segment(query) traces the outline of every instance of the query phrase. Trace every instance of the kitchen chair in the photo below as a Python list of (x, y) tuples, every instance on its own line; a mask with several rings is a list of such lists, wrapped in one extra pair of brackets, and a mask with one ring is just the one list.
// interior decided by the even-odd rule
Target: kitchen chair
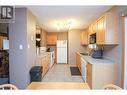
[(122, 88), (120, 88), (120, 87), (113, 84), (108, 84), (104, 86), (103, 89), (108, 90), (122, 90)]
[(0, 90), (18, 90), (18, 89), (15, 85), (9, 84), (2, 84), (4, 85), (0, 85)]

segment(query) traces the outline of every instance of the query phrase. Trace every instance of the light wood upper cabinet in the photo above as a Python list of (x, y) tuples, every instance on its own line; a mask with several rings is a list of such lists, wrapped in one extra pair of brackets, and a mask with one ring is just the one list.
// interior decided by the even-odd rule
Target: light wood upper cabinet
[(94, 22), (92, 25), (92, 34), (96, 33), (97, 31), (97, 22)]
[(109, 45), (112, 44), (110, 45), (115, 44), (119, 44), (119, 39), (118, 24), (118, 14), (116, 13), (108, 12), (106, 13), (98, 19), (92, 24), (89, 26), (89, 36), (92, 34), (96, 33), (96, 42), (98, 45), (101, 44), (99, 45), (103, 44), (107, 44)]
[(80, 36), (81, 40), (81, 45), (88, 45), (88, 32), (86, 31), (82, 32), (81, 33), (81, 38)]
[(55, 34), (50, 34), (52, 35), (47, 35), (47, 45), (56, 45), (57, 37), (57, 35)]
[(89, 27), (89, 35), (93, 34), (93, 30), (92, 26), (93, 26), (92, 23)]
[(105, 20), (103, 16), (99, 21), (98, 19), (97, 26), (96, 38), (97, 42), (96, 40), (97, 44), (105, 44), (105, 25), (104, 27), (105, 23)]
[(119, 39), (118, 24), (118, 14), (113, 13), (109, 12), (106, 12), (108, 13), (104, 13), (106, 14), (100, 18), (97, 22), (98, 27), (96, 28), (98, 28), (97, 35), (97, 44), (119, 44)]

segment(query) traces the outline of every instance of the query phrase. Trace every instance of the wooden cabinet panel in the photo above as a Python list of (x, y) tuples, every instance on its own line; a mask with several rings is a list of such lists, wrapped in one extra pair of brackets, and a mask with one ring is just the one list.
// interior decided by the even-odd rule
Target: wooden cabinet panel
[(47, 43), (46, 45), (46, 41), (47, 37), (46, 39), (47, 34), (45, 30), (42, 30), (41, 35), (41, 47), (46, 47)]
[(97, 36), (96, 34), (97, 38), (97, 44), (104, 44), (105, 42), (105, 28), (104, 23), (105, 25), (105, 21), (104, 17), (102, 18), (99, 20), (98, 19), (97, 25), (98, 31), (97, 32)]
[(93, 34), (92, 23), (89, 27), (89, 35)]
[(92, 89), (92, 64), (87, 64), (86, 67), (86, 71), (87, 75), (86, 80), (90, 88)]
[(76, 64), (80, 71), (81, 71), (81, 58), (79, 54), (77, 52), (76, 55)]
[(108, 63), (100, 63), (92, 64), (90, 63), (86, 65), (86, 77), (87, 75), (86, 80), (91, 89), (101, 89), (106, 85), (110, 83), (112, 84), (116, 84), (117, 76), (116, 69), (117, 71), (116, 66), (116, 64), (114, 63), (109, 64), (111, 63), (107, 64)]
[(47, 55), (45, 56), (41, 59), (43, 69), (42, 70), (43, 73), (42, 74), (43, 77), (47, 72), (49, 69), (50, 59), (50, 55)]
[(57, 35), (53, 34), (51, 35), (47, 35), (47, 45), (56, 45), (57, 37)]
[(84, 45), (88, 45), (88, 32), (86, 31), (82, 32), (81, 33), (81, 38), (80, 36), (81, 40), (81, 44)]
[(119, 38), (118, 25), (119, 25), (118, 20), (118, 14), (116, 13), (108, 12), (103, 15), (103, 16), (96, 20), (96, 22), (95, 22), (89, 26), (89, 35), (88, 39), (89, 38), (91, 34), (96, 33), (96, 43), (99, 45), (106, 44), (110, 45), (111, 43), (111, 45), (116, 44), (114, 45), (119, 44), (119, 40), (120, 42)]
[(92, 32), (93, 30), (92, 34), (97, 33), (97, 22), (94, 22), (92, 26)]

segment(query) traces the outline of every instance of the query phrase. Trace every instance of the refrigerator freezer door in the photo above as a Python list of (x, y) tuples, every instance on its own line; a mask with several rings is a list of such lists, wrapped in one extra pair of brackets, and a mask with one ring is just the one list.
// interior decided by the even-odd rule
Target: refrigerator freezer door
[(57, 43), (57, 47), (67, 47), (67, 40), (58, 40)]
[(67, 48), (64, 48), (60, 47), (62, 48), (57, 48), (57, 63), (67, 63)]

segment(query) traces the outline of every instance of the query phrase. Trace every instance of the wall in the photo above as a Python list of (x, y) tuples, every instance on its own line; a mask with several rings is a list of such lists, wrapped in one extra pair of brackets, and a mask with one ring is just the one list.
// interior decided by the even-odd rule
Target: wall
[(57, 35), (57, 39), (60, 40), (68, 40), (68, 32), (58, 32)]
[(15, 9), (15, 23), (13, 23), (9, 24), (9, 48), (10, 46), (9, 53), (9, 62), (10, 68), (9, 66), (10, 78), (10, 83), (15, 84), (18, 88), (25, 89), (28, 85), (30, 80), (29, 77), (29, 71), (32, 66), (34, 66), (35, 54), (36, 54), (35, 39), (36, 26), (35, 25), (35, 19), (34, 17), (27, 9), (23, 8), (17, 8), (19, 9)]
[[(122, 66), (121, 68), (122, 64), (122, 57), (121, 59), (122, 54), (121, 56), (122, 49), (121, 45), (122, 47), (122, 41), (121, 43), (122, 39), (121, 36), (122, 38), (121, 34), (122, 36), (121, 32), (122, 34), (121, 29), (121, 24), (120, 19), (119, 20), (119, 25), (118, 30), (120, 37), (120, 41), (119, 45), (111, 45), (113, 46), (109, 45), (110, 46), (106, 45), (108, 46), (104, 46), (104, 57), (105, 57), (114, 61), (117, 63), (117, 72), (116, 73), (118, 74), (117, 79), (116, 85), (121, 86), (122, 75), (121, 71), (122, 73)], [(113, 12), (113, 13), (118, 15), (118, 19), (119, 17), (120, 18), (120, 13), (127, 8), (127, 7), (114, 7), (110, 10), (108, 11), (112, 12)]]
[[(10, 79), (10, 83), (14, 84), (19, 88), (25, 88), (27, 83), (27, 73), (26, 75), (27, 69), (27, 64), (26, 66), (27, 62), (27, 26), (26, 9), (16, 9), (15, 12), (15, 23), (11, 23), (9, 26), (9, 49), (10, 47), (9, 52), (9, 65)], [(20, 45), (24, 46), (23, 47), (23, 48), (21, 51), (19, 48)]]
[(74, 53), (79, 52), (86, 52), (86, 47), (81, 45), (80, 37), (80, 33), (85, 30), (72, 29), (74, 30), (69, 30), (68, 35), (69, 47), (68, 45), (69, 51), (69, 64), (74, 65), (76, 65), (76, 54)]
[(30, 82), (30, 76), (29, 72), (32, 67), (35, 66), (36, 62), (35, 59), (36, 61), (35, 57), (36, 59), (36, 20), (33, 14), (28, 10), (27, 11), (27, 47), (28, 45), (27, 52), (27, 70), (26, 75), (27, 73), (27, 84), (31, 83)]

